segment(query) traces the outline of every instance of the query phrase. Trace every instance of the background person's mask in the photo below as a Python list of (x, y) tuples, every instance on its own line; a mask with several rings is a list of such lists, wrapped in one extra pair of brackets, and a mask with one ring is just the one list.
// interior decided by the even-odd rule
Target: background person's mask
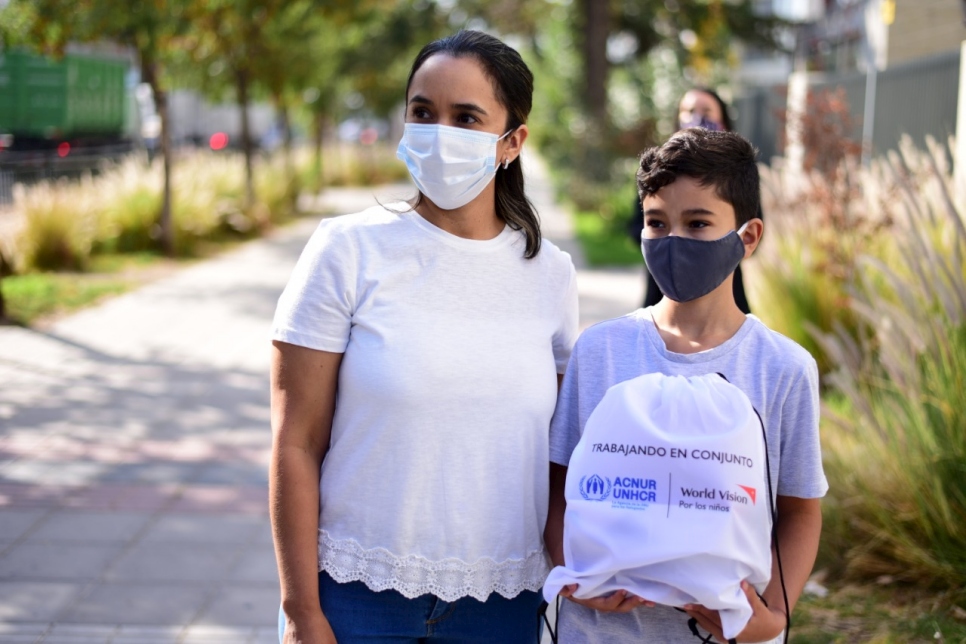
[(502, 136), (488, 133), (435, 124), (418, 124), (406, 123), (397, 151), (397, 157), (405, 163), (418, 189), (437, 206), (445, 210), (460, 208), (470, 202), (484, 190), (496, 174), (496, 143), (514, 130), (509, 131)]
[(677, 302), (688, 302), (708, 294), (720, 285), (737, 267), (744, 255), (745, 248), (740, 236), (750, 222), (746, 222), (738, 231), (731, 231), (717, 240), (706, 241), (670, 235), (653, 239), (642, 237), (641, 246), (647, 268), (664, 295)]
[(700, 115), (693, 115), (689, 120), (679, 123), (679, 130), (690, 128), (697, 127), (713, 131), (721, 131), (724, 129), (721, 124)]

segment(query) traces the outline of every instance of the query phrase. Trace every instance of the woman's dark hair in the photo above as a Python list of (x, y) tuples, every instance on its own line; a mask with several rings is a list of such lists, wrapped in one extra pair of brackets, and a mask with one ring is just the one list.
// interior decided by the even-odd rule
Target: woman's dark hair
[[(407, 98), (414, 75), (429, 58), (437, 54), (444, 54), (454, 58), (471, 57), (478, 61), (493, 85), (497, 99), (509, 114), (504, 131), (515, 130), (526, 122), (532, 106), (533, 75), (517, 51), (491, 35), (471, 30), (461, 30), (453, 35), (431, 42), (420, 51), (413, 63), (407, 83), (406, 92)], [(535, 208), (526, 196), (521, 160), (519, 156), (505, 169), (499, 167), (495, 178), (496, 214), (514, 230), (522, 230), (526, 238), (525, 258), (530, 259), (536, 256), (540, 250), (541, 238), (539, 221)], [(420, 193), (411, 205), (415, 208), (424, 197)]]
[(760, 196), (759, 171), (756, 162), (757, 150), (739, 134), (732, 132), (712, 131), (697, 127), (683, 130), (677, 133), (661, 146), (648, 149), (641, 154), (637, 180), (640, 201), (646, 196), (655, 194), (663, 187), (672, 183), (681, 176), (687, 176), (697, 180), (701, 186), (713, 186), (717, 196), (734, 207), (737, 227), (760, 215)]
[[(695, 86), (686, 91), (691, 91), (700, 92), (709, 95), (719, 106), (722, 116), (722, 127), (724, 131), (733, 131), (734, 125), (729, 113), (729, 107), (716, 91), (706, 86)], [(676, 113), (675, 120), (679, 129), (681, 128), (681, 124)]]

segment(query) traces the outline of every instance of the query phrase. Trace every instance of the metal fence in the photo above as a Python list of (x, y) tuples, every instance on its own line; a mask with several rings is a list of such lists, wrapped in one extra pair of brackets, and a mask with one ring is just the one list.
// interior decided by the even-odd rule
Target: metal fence
[(7, 205), (13, 202), (13, 185), (15, 181), (15, 174), (11, 171), (0, 169), (0, 206)]
[(40, 181), (64, 177), (75, 178), (90, 173), (96, 174), (106, 163), (119, 161), (133, 150), (130, 142), (112, 145), (78, 149), (62, 157), (54, 150), (20, 151), (4, 150), (0, 156), (0, 205), (12, 204), (14, 183), (32, 184)]
[[(877, 74), (872, 144), (875, 155), (897, 148), (903, 134), (910, 136), (921, 147), (927, 134), (943, 142), (955, 133), (960, 65), (960, 51), (956, 50), (886, 69)], [(766, 162), (781, 152), (787, 85), (753, 88), (735, 101), (736, 129), (759, 148), (761, 159)], [(857, 72), (837, 76), (813, 75), (808, 78), (809, 93), (842, 88), (849, 103), (850, 112), (856, 124), (855, 139), (861, 141), (866, 82), (865, 73)]]

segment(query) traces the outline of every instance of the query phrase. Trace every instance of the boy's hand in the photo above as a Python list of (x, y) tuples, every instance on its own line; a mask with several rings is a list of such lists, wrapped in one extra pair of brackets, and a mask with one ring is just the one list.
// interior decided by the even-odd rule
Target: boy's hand
[[(753, 614), (746, 626), (735, 639), (739, 642), (765, 642), (776, 638), (784, 629), (786, 625), (786, 615), (779, 610), (773, 610), (766, 606), (754, 589), (747, 581), (742, 581), (742, 588), (753, 610)], [(718, 642), (726, 643), (728, 639), (723, 636), (719, 612), (700, 605), (684, 605), (685, 613), (697, 620), (699, 626), (713, 635)]]
[(626, 613), (641, 606), (653, 607), (655, 603), (633, 595), (624, 590), (619, 590), (609, 595), (586, 599), (581, 599), (573, 597), (578, 587), (576, 583), (566, 586), (560, 591), (559, 595), (586, 607), (603, 612), (609, 612)]

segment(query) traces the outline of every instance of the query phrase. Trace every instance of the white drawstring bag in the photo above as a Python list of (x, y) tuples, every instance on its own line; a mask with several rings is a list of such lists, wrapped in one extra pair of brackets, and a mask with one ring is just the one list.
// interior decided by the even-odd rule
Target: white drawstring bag
[(747, 395), (718, 374), (690, 377), (648, 374), (611, 386), (590, 416), (571, 458), (565, 486), (564, 566), (553, 568), (544, 586), (544, 597), (551, 603), (565, 584), (579, 584), (574, 596), (583, 599), (601, 596), (622, 589), (648, 600), (677, 607), (693, 602), (720, 611), (724, 636), (733, 639), (746, 625), (753, 612), (739, 584), (746, 579), (761, 592), (771, 574), (771, 504), (762, 424)]

